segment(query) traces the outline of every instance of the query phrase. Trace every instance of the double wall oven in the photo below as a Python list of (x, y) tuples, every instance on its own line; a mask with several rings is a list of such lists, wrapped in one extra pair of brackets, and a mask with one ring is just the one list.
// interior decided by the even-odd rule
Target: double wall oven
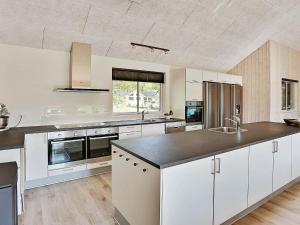
[(111, 140), (118, 140), (118, 128), (100, 128), (98, 129), (81, 130), (69, 131), (53, 132), (49, 133), (48, 138), (48, 169), (51, 170), (59, 169), (81, 164), (96, 162), (102, 162), (111, 160)]

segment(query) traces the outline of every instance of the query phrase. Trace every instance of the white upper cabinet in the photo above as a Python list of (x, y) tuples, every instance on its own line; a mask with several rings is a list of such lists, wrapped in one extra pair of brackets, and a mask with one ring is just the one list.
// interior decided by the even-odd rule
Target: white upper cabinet
[(218, 73), (218, 82), (221, 83), (226, 83), (231, 84), (233, 81), (232, 75), (227, 74), (223, 73)]
[(295, 179), (299, 177), (300, 175), (300, 141), (300, 133), (293, 135), (292, 136), (292, 178)]
[(273, 141), (270, 141), (262, 143), (256, 145), (250, 146), (249, 161), (249, 187), (248, 202), (249, 206), (254, 204), (261, 200), (265, 197), (272, 193), (272, 186), (273, 164)]
[(275, 150), (274, 156), (274, 160), (273, 181), (273, 191), (275, 191), (282, 187), (291, 181), (292, 161), (291, 159), (292, 155), (292, 140), (291, 136), (286, 136), (288, 137), (284, 137), (274, 140)]
[(214, 210), (215, 208), (214, 217), (214, 224), (217, 225), (221, 224), (237, 214), (247, 208), (248, 186), (248, 161), (249, 147), (248, 147), (217, 155), (215, 157), (215, 195)]
[(216, 82), (218, 82), (218, 74), (217, 72), (207, 71), (203, 71), (203, 81)]
[(148, 136), (161, 135), (165, 134), (165, 123), (159, 123), (155, 124), (150, 124), (142, 125), (142, 136)]
[(200, 83), (194, 83), (186, 82), (186, 101), (202, 101), (203, 99), (203, 95), (202, 82)]
[(242, 76), (235, 75), (231, 75), (231, 83), (234, 84), (241, 85), (242, 87)]
[(161, 201), (162, 208), (162, 225), (168, 225), (199, 224), (208, 225), (213, 223), (213, 184), (214, 176), (211, 170), (213, 157), (212, 157), (202, 159), (171, 167), (162, 170), (162, 203)]
[(26, 181), (28, 181), (47, 177), (48, 175), (48, 155), (47, 138), (47, 134), (45, 133), (40, 133), (38, 134), (29, 134), (25, 136), (25, 147), (26, 169)]
[(242, 85), (242, 77), (240, 76), (228, 74), (222, 73), (218, 73), (218, 82), (221, 83), (233, 84)]
[(186, 82), (190, 82), (194, 83), (194, 82), (198, 83), (202, 83), (203, 77), (203, 72), (200, 70), (188, 69), (187, 67), (186, 72)]

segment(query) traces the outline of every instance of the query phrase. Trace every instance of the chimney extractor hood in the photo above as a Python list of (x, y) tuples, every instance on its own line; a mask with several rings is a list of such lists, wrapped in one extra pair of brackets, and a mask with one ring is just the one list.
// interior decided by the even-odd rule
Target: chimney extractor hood
[(70, 57), (70, 83), (68, 88), (58, 88), (54, 89), (54, 91), (61, 92), (106, 92), (110, 90), (106, 89), (99, 89), (91, 88), (91, 46), (90, 44), (74, 42), (73, 41), (72, 45)]

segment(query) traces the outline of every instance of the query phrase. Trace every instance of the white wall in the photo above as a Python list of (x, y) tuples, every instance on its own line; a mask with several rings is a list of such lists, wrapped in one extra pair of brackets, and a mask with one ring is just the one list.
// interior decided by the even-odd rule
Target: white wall
[[(0, 45), (0, 101), (6, 104), (11, 114), (10, 126), (16, 123), (19, 113), (24, 116), (21, 126), (63, 123), (71, 123), (101, 121), (113, 119), (120, 119), (126, 117), (112, 116), (112, 92), (104, 93), (63, 93), (53, 92), (54, 87), (67, 87), (69, 83), (69, 53), (64, 52), (7, 45)], [(104, 88), (112, 90), (112, 67), (146, 70), (164, 72), (166, 75), (166, 81), (163, 92), (164, 104), (164, 111), (169, 111), (169, 66), (144, 62), (96, 56), (92, 56), (92, 87), (97, 88)], [(136, 118), (138, 115), (133, 115), (125, 118)]]

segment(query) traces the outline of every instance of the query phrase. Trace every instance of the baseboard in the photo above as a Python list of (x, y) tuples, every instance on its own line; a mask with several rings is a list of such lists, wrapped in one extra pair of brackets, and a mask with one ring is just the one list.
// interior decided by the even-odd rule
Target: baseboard
[(41, 179), (30, 181), (26, 181), (25, 184), (25, 190), (49, 185), (57, 183), (69, 181), (79, 179), (104, 173), (111, 172), (111, 166), (106, 166), (108, 167), (104, 167), (87, 170), (80, 171), (66, 174), (61, 175), (53, 176)]
[(130, 224), (126, 219), (117, 208), (114, 207), (114, 219), (117, 224), (118, 225), (130, 225)]
[(288, 189), (295, 184), (299, 182), (300, 182), (300, 178), (297, 178), (289, 183), (283, 187), (274, 192), (260, 201), (253, 205), (248, 207), (248, 208), (241, 212), (235, 216), (226, 221), (227, 222), (222, 223), (222, 225), (230, 225), (237, 221), (241, 219), (258, 208), (266, 203), (272, 199), (277, 196), (284, 191)]

